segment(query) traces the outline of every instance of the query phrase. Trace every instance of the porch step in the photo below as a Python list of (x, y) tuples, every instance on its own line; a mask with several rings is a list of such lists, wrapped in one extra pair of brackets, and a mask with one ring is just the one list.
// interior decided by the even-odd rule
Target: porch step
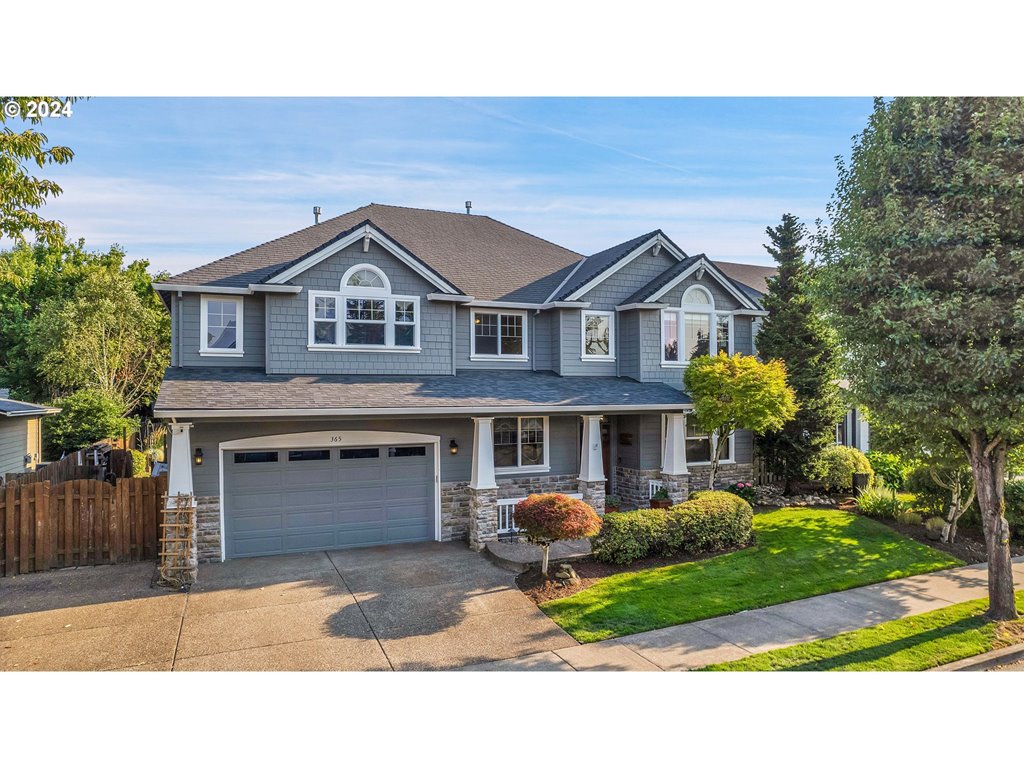
[[(484, 551), (489, 559), (498, 566), (516, 573), (526, 572), (531, 565), (540, 563), (542, 559), (542, 549), (538, 546), (520, 541), (499, 540), (487, 543)], [(557, 542), (551, 546), (549, 563), (579, 559), (590, 555), (591, 549), (589, 538)]]

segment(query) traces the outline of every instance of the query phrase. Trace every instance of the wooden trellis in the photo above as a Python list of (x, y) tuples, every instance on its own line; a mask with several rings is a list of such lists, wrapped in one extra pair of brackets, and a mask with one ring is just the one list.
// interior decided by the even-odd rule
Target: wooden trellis
[(160, 526), (161, 530), (160, 545), (160, 582), (175, 588), (187, 588), (196, 580), (197, 570), (195, 543), (196, 534), (194, 497), (190, 494), (164, 495), (163, 521)]

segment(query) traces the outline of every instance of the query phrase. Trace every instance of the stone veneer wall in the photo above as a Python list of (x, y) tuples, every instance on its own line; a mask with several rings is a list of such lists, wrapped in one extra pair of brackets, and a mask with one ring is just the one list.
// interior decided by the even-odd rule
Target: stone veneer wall
[(615, 468), (616, 476), (616, 495), (621, 499), (621, 510), (645, 508), (649, 506), (649, 480), (661, 480), (661, 473), (658, 469), (642, 470), (620, 466)]
[(199, 563), (217, 562), (221, 561), (221, 539), (220, 504), (219, 497), (214, 496), (210, 497), (196, 497), (197, 554)]
[[(716, 479), (716, 489), (723, 489), (736, 481), (752, 482), (753, 474), (753, 464), (721, 464)], [(689, 468), (689, 488), (691, 492), (699, 490), (706, 490), (711, 467), (703, 466)]]
[(441, 532), (440, 537), (442, 541), (467, 540), (469, 532), (470, 505), (471, 495), (468, 481), (441, 483)]

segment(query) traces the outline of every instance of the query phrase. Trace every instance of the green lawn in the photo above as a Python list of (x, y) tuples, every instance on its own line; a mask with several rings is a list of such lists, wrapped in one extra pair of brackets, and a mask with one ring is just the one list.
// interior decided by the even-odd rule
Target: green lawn
[[(1021, 641), (1024, 628), (1024, 618), (1003, 624), (986, 621), (981, 614), (987, 609), (988, 599), (980, 599), (824, 639), (747, 657), (733, 662), (718, 664), (705, 668), (713, 670), (760, 671), (783, 670), (805, 671), (842, 670), (913, 671), (927, 669), (983, 653)], [(1018, 610), (1024, 612), (1024, 591), (1016, 593)]]
[(786, 508), (754, 516), (756, 546), (701, 561), (613, 575), (574, 595), (542, 604), (540, 608), (579, 642), (592, 642), (818, 595), (887, 580), (953, 567), (963, 564), (951, 556), (901, 536), (879, 522), (833, 509)]

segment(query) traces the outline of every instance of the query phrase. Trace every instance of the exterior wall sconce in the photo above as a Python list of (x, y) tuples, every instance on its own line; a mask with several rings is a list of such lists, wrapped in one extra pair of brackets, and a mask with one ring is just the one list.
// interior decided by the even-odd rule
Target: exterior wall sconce
[(197, 466), (203, 464), (203, 449), (198, 447), (194, 451), (194, 462)]
[(698, 281), (702, 280), (705, 272), (705, 269), (703, 265), (698, 267), (695, 277)]
[(454, 438), (450, 440), (449, 447), (450, 454), (454, 456), (458, 454), (459, 446)]

